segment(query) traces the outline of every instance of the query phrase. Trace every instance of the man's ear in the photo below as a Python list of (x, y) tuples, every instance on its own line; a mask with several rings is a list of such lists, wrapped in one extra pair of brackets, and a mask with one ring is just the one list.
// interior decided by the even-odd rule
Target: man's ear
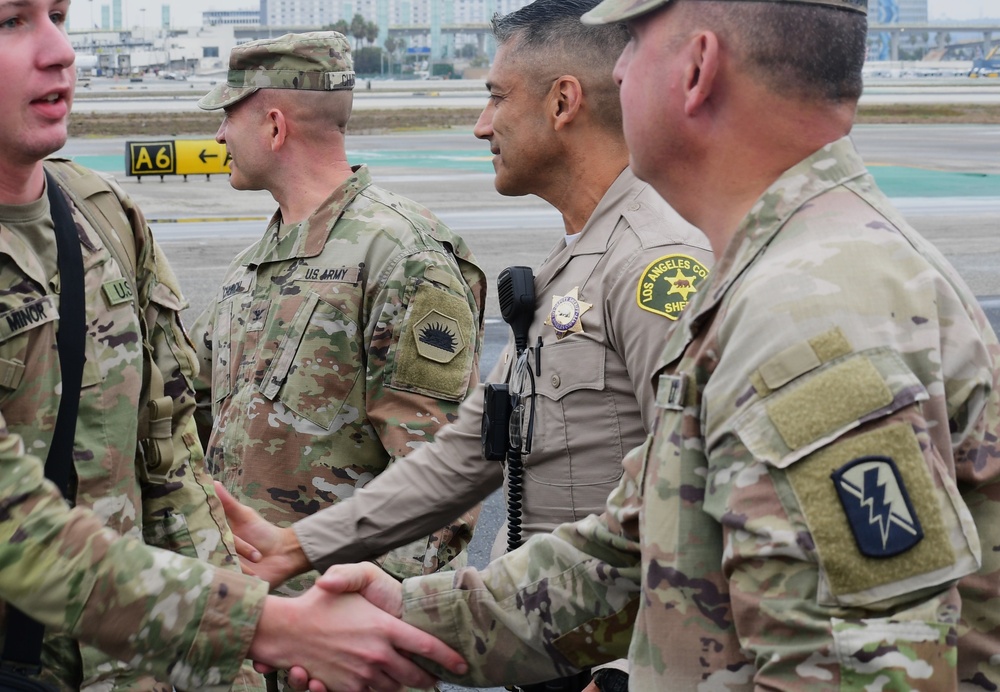
[(280, 109), (272, 108), (265, 114), (266, 125), (269, 129), (268, 135), (272, 151), (278, 151), (283, 145), (286, 139), (288, 132), (288, 125), (287, 120), (284, 114)]
[(556, 79), (550, 91), (548, 96), (553, 124), (553, 128), (558, 131), (570, 123), (581, 112), (583, 97), (582, 86), (577, 78), (571, 75), (563, 75)]
[(717, 36), (712, 32), (704, 31), (692, 38), (688, 44), (688, 50), (690, 59), (684, 73), (684, 102), (685, 114), (689, 116), (694, 115), (710, 97), (715, 87), (720, 65), (720, 48)]

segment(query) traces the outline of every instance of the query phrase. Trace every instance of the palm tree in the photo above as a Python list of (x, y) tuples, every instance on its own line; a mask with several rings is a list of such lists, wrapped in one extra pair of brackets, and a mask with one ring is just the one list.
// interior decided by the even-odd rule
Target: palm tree
[(398, 47), (397, 39), (390, 35), (387, 38), (384, 43), (384, 47), (388, 55), (389, 61), (389, 73), (391, 77), (393, 71), (392, 68), (394, 55)]
[(364, 18), (360, 13), (356, 13), (351, 21), (349, 29), (350, 33), (355, 39), (355, 50), (360, 49), (360, 41), (366, 37), (366, 22)]
[(379, 28), (377, 24), (373, 22), (367, 22), (365, 28), (365, 37), (366, 41), (370, 44), (374, 44), (374, 43), (378, 36)]

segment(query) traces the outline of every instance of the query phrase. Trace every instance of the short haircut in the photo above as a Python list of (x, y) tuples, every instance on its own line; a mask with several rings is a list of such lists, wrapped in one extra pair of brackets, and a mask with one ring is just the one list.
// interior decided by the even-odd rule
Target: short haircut
[(862, 91), (862, 69), (866, 53), (867, 21), (862, 13), (820, 5), (788, 2), (733, 2), (729, 0), (682, 0), (692, 21), (718, 31), (721, 40), (729, 40), (738, 57), (740, 68), (776, 93), (808, 100), (822, 100), (839, 103), (858, 100)]
[[(590, 26), (582, 24), (580, 17), (598, 4), (601, 0), (536, 0), (531, 3), (506, 15), (495, 15), (492, 20), (492, 33), (500, 45), (509, 45), (519, 58), (537, 66), (536, 72), (556, 70), (559, 75), (568, 74), (577, 78), (583, 87), (586, 99), (597, 122), (604, 127), (619, 132), (622, 128), (621, 111), (618, 88), (613, 79), (613, 67), (630, 38), (624, 25), (616, 24)], [(548, 89), (549, 85), (538, 83), (539, 89)]]
[(254, 107), (262, 112), (272, 107), (284, 110), (292, 116), (300, 128), (308, 128), (309, 136), (323, 138), (327, 135), (334, 133), (344, 134), (352, 111), (353, 95), (352, 91), (320, 91), (264, 88), (259, 90), (255, 96), (258, 100)]

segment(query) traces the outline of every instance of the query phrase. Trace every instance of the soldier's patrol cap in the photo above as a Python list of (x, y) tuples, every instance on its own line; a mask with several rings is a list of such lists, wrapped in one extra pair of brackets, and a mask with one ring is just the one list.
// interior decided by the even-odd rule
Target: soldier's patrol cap
[(277, 38), (252, 41), (235, 47), (231, 52), (226, 83), (217, 86), (198, 101), (198, 106), (205, 110), (215, 110), (234, 104), (261, 89), (297, 89), (319, 91), (353, 90), (355, 81), (349, 41), (342, 33), (331, 31), (286, 34)]
[[(668, 4), (672, 0), (605, 0), (581, 17), (583, 23), (594, 25), (616, 23), (634, 19)], [(819, 5), (858, 12), (867, 15), (868, 0), (762, 0), (768, 2), (793, 2), (799, 4)], [(760, 0), (728, 0), (733, 2), (750, 1), (762, 1)]]

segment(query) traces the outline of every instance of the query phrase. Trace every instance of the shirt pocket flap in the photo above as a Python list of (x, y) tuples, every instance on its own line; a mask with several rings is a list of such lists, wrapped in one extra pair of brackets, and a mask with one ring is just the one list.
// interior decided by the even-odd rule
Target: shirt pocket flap
[(921, 382), (911, 371), (896, 351), (889, 349), (873, 349), (848, 355), (829, 362), (773, 392), (752, 406), (735, 420), (734, 427), (740, 439), (754, 457), (774, 467), (784, 468), (869, 421), (879, 419), (914, 403), (928, 399), (928, 393)]
[(603, 391), (605, 382), (605, 347), (598, 343), (588, 340), (575, 341), (566, 340), (545, 346), (541, 351), (541, 370), (535, 377), (535, 393), (557, 401), (570, 393), (581, 390)]

